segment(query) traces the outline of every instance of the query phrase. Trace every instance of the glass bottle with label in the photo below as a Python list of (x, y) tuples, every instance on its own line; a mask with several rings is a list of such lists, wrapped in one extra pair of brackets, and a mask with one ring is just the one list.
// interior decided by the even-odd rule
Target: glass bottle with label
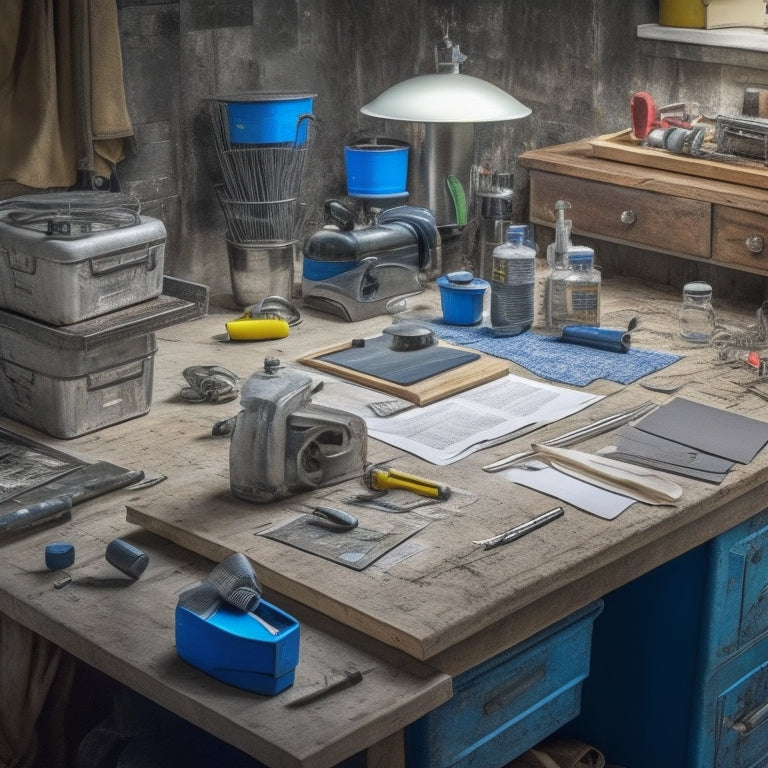
[(572, 246), (568, 252), (568, 268), (555, 269), (550, 279), (550, 289), (548, 323), (549, 327), (561, 331), (564, 326), (573, 325), (600, 326), (600, 298), (601, 276), (599, 271), (594, 268), (594, 250), (585, 246)]

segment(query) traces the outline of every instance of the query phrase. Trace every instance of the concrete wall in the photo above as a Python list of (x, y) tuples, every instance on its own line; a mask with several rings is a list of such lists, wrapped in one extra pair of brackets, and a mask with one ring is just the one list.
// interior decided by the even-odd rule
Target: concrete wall
[[(212, 96), (241, 91), (258, 90), (316, 92), (315, 125), (303, 190), (308, 234), (323, 223), (322, 202), (345, 194), (343, 147), (350, 137), (362, 133), (386, 135), (394, 129), (362, 115), (358, 109), (388, 87), (414, 75), (434, 71), (433, 47), (446, 31), (470, 58), (461, 71), (496, 84), (532, 108), (532, 116), (519, 122), (484, 124), (476, 129), (476, 161), (497, 170), (514, 170), (517, 156), (526, 149), (621, 130), (629, 125), (628, 101), (635, 90), (649, 90), (660, 104), (680, 100), (702, 103), (715, 111), (737, 106), (746, 80), (754, 79), (748, 67), (685, 61), (666, 57), (636, 37), (636, 25), (657, 21), (657, 0), (589, 0), (380, 0), (375, 3), (339, 0), (118, 0), (129, 107), (136, 131), (136, 154), (117, 168), (125, 190), (138, 194), (146, 212), (164, 218), (169, 229), (167, 272), (211, 285), (213, 293), (229, 291), (224, 219), (213, 191), (219, 171), (204, 101)], [(524, 217), (525, 179), (522, 172), (516, 174), (520, 205), (520, 216)], [(615, 253), (602, 254), (605, 263), (616, 267)]]

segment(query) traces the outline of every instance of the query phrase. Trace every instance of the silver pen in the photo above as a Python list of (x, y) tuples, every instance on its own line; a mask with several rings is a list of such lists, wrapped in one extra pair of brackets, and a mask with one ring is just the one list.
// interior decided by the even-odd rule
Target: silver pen
[(502, 533), (488, 539), (475, 541), (473, 543), (480, 546), (484, 549), (491, 549), (515, 540), (540, 527), (560, 517), (565, 513), (563, 507), (556, 507), (524, 523), (518, 525)]

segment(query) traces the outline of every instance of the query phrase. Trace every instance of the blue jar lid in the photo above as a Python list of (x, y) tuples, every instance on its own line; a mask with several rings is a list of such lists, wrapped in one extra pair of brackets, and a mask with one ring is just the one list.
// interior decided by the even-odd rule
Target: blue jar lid
[(442, 289), (461, 291), (483, 292), (489, 287), (489, 283), (481, 278), (475, 278), (471, 271), (456, 271), (442, 276), (437, 279), (437, 285)]

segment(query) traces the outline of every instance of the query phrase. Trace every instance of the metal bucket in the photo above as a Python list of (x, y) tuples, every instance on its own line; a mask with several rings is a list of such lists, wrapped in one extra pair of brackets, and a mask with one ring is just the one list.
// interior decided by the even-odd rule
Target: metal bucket
[(292, 295), (294, 276), (294, 263), (297, 245), (295, 241), (269, 241), (249, 243), (237, 243), (227, 240), (231, 280), (234, 302), (240, 306), (245, 307), (259, 302), (269, 296), (278, 296), (290, 300)]

